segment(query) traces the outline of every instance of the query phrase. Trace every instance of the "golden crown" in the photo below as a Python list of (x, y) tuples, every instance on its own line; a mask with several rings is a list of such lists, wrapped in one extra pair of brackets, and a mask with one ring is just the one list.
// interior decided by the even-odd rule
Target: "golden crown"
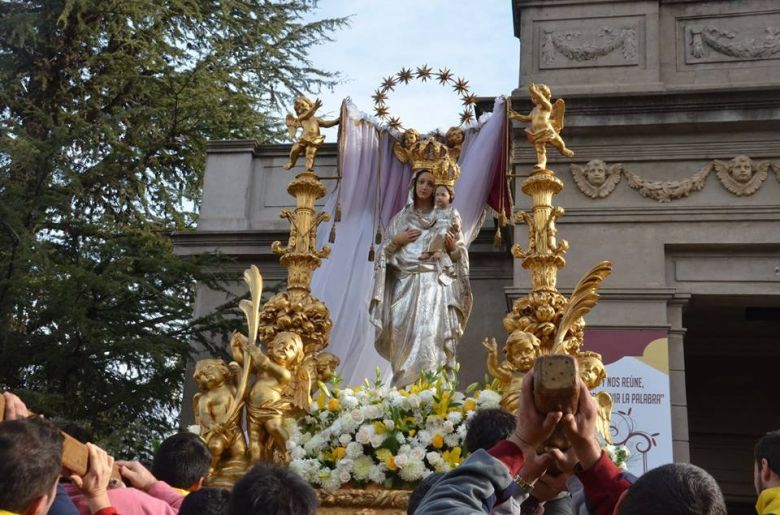
[(456, 161), (450, 154), (450, 149), (445, 145), (432, 137), (430, 137), (414, 144), (408, 153), (408, 161), (411, 165), (412, 171), (425, 170), (429, 171), (433, 174), (435, 184), (453, 187), (460, 175), (460, 169)]

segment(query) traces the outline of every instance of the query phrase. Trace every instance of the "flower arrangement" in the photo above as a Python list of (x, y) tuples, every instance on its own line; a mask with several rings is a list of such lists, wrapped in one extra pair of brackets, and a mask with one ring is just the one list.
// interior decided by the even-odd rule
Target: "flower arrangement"
[(470, 386), (465, 393), (457, 391), (444, 372), (423, 374), (416, 383), (400, 389), (382, 384), (379, 374), (372, 385), (368, 380), (360, 387), (340, 388), (338, 378), (331, 382), (330, 388), (322, 384), (308, 414), (288, 424), (288, 449), (292, 458), (290, 467), (312, 484), (330, 491), (347, 486), (360, 488), (372, 485), (389, 489), (410, 488), (431, 473), (450, 471), (465, 459), (463, 445), (467, 427), (466, 423), (478, 408), (498, 408), (502, 396), (490, 386), (481, 388), (476, 384)]
[(628, 460), (631, 454), (627, 446), (623, 445), (604, 444), (602, 441), (602, 447), (607, 454), (608, 457), (619, 467), (624, 470), (628, 470)]

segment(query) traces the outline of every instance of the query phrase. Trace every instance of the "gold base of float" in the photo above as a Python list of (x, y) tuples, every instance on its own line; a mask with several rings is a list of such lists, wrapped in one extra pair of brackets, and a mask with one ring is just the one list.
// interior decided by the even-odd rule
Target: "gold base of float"
[(405, 515), (409, 498), (411, 494), (411, 490), (388, 490), (377, 488), (368, 488), (366, 489), (341, 489), (331, 492), (321, 490), (317, 491), (320, 502), (318, 513), (332, 515), (365, 514), (365, 515), (394, 514)]

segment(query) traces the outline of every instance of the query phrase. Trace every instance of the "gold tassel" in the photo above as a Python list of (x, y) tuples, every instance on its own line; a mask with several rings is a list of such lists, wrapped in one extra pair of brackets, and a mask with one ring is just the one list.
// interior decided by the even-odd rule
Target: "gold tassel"
[(494, 246), (498, 248), (502, 247), (502, 236), (500, 224), (497, 224), (496, 231), (494, 239)]
[(371, 263), (372, 262), (375, 260), (375, 249), (373, 244), (372, 244), (369, 251), (368, 259)]
[(378, 227), (375, 236), (375, 244), (377, 245), (381, 244), (382, 240), (382, 235), (380, 227), (379, 229)]
[(337, 204), (335, 212), (334, 221), (336, 223), (341, 221), (341, 205), (340, 200)]
[(498, 221), (499, 227), (504, 227), (506, 226), (508, 221), (506, 216), (504, 212), (502, 211), (499, 215)]
[(336, 224), (334, 223), (330, 231), (329, 236), (329, 243), (333, 244), (336, 240)]

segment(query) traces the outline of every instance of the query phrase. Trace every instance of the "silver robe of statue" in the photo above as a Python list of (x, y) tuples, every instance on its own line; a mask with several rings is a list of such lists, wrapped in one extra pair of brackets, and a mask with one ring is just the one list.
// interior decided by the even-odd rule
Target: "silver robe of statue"
[[(374, 287), (369, 311), (371, 320), (377, 329), (375, 345), (379, 354), (391, 363), (393, 372), (393, 385), (401, 387), (415, 382), (422, 371), (435, 371), (442, 367), (453, 370), (456, 364), (456, 348), (465, 328), (472, 307), (472, 294), (469, 279), (469, 266), (468, 253), (461, 227), (460, 215), (455, 212), (458, 225), (456, 248), (450, 253), (456, 276), (449, 280), (442, 280), (436, 262), (419, 260), (420, 256), (425, 250), (426, 232), (437, 229), (432, 223), (434, 212), (419, 217), (410, 199), (405, 208), (394, 216), (385, 232), (385, 238), (376, 263)], [(392, 243), (393, 236), (408, 228), (417, 229), (423, 233), (414, 241), (402, 246)]]

